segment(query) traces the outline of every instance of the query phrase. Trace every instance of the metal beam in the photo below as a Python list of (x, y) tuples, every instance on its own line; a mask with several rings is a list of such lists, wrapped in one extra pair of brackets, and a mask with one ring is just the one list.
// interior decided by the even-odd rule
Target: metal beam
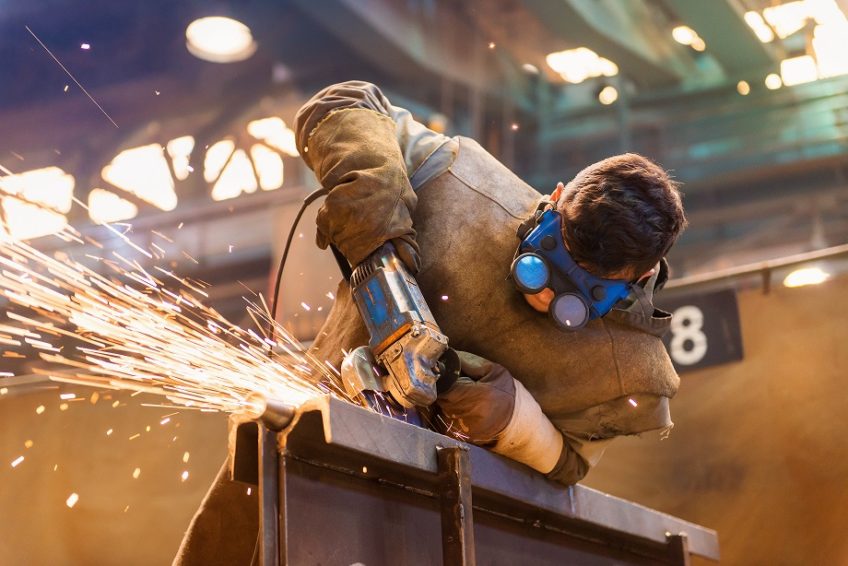
[(480, 50), (486, 51), (484, 40), (476, 28), (463, 21), (456, 9), (436, 2), (432, 13), (412, 14), (410, 8), (404, 9), (402, 3), (385, 0), (327, 0), (320, 2), (309, 0), (292, 0), (296, 5), (356, 53), (389, 75), (420, 82), (422, 70), (451, 80), (475, 90), (500, 97), (508, 95), (518, 107), (530, 111), (529, 82), (525, 75), (505, 71), (501, 68), (504, 61), (495, 61), (501, 65), (480, 63)]
[[(848, 112), (848, 75), (772, 91), (760, 86), (748, 96), (739, 96), (732, 85), (705, 93), (657, 99), (649, 96), (633, 98), (629, 121), (636, 151), (644, 153), (673, 169), (677, 177), (689, 184), (688, 191), (711, 189), (716, 185), (716, 177), (764, 168), (844, 157), (848, 150), (848, 129), (844, 123)], [(603, 107), (592, 111), (561, 113), (547, 120), (545, 128), (539, 135), (539, 145), (555, 151), (564, 147), (569, 155), (581, 150), (585, 163), (606, 157), (619, 135), (619, 123), (612, 108)], [(536, 173), (560, 176), (571, 171), (548, 171), (538, 168)]]
[(670, 30), (657, 29), (654, 17), (642, 2), (603, 2), (596, 0), (522, 0), (524, 5), (558, 36), (577, 46), (586, 46), (616, 63), (623, 74), (639, 85), (653, 87), (677, 83), (695, 71), (694, 61), (670, 38)]
[[(309, 509), (334, 509), (340, 521), (342, 510), (352, 524), (386, 529), (380, 522), (386, 520), (399, 531), (411, 526), (372, 516), (363, 521), (356, 506), (340, 508), (338, 499), (322, 500), (320, 495), (345, 477), (361, 486), (368, 484), (379, 501), (390, 501), (399, 493), (438, 500), (440, 491), (437, 447), (467, 447), (471, 462), (470, 485), (474, 498), (475, 539), (484, 532), (483, 522), (506, 520), (524, 537), (523, 547), (528, 553), (572, 552), (575, 544), (593, 547), (591, 552), (609, 556), (614, 553), (666, 562), (669, 554), (667, 534), (687, 533), (690, 553), (718, 560), (718, 541), (714, 531), (579, 485), (565, 487), (551, 482), (529, 468), (486, 451), (328, 397), (315, 399), (300, 409), (294, 424), (285, 433), (286, 458), (289, 463), (306, 466), (311, 470), (307, 475), (316, 484), (308, 501)], [(425, 515), (412, 516), (396, 511), (414, 523), (415, 540), (387, 537), (378, 541), (382, 548), (409, 545), (405, 552), (419, 552), (421, 548), (433, 548), (427, 540), (431, 528)], [(342, 554), (342, 544), (361, 544), (344, 536), (330, 544), (326, 538), (290, 537), (289, 541), (304, 547), (290, 549), (290, 559), (305, 552), (325, 552), (326, 547)], [(558, 548), (533, 546), (540, 532), (557, 533)], [(489, 538), (477, 546), (477, 556), (485, 563), (492, 559)], [(288, 502), (297, 506), (296, 499), (304, 495), (291, 488), (286, 494)], [(430, 506), (433, 518), (438, 522), (439, 512)], [(429, 506), (423, 499), (418, 505), (421, 510)], [(299, 523), (289, 523), (292, 528), (304, 527)], [(394, 562), (403, 561), (402, 556), (393, 556)]]
[(688, 291), (694, 288), (708, 287), (760, 274), (769, 274), (774, 271), (808, 264), (815, 261), (840, 259), (848, 256), (848, 243), (811, 252), (803, 253), (773, 260), (738, 266), (731, 268), (669, 280), (663, 291), (684, 290)]
[(730, 77), (745, 78), (749, 73), (760, 72), (775, 68), (781, 57), (773, 44), (763, 44), (744, 20), (745, 10), (737, 0), (666, 0), (683, 22), (695, 30), (706, 43), (707, 51), (715, 58)]
[(471, 496), (470, 463), (467, 448), (459, 445), (449, 447), (437, 447), (437, 454), (441, 495), (441, 519), (443, 546), (443, 565), (448, 566), (472, 566), (476, 565), (474, 537), (472, 501)]
[(281, 462), (280, 454), (277, 448), (277, 432), (267, 428), (263, 425), (259, 425), (258, 444), (258, 457), (261, 468), (258, 475), (258, 482), (260, 505), (259, 527), (260, 531), (259, 550), (259, 566), (276, 566), (280, 564), (287, 564), (286, 558), (286, 512), (284, 494), (285, 481), (280, 482), (280, 475), (285, 468), (285, 464)]
[(673, 561), (676, 566), (690, 566), (691, 563), (687, 536), (684, 532), (676, 535), (671, 534), (668, 536), (669, 544), (669, 552)]

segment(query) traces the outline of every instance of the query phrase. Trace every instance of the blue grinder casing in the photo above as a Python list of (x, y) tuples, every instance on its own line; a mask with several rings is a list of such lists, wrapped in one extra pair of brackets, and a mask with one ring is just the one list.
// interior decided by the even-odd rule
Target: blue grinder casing
[(391, 243), (386, 243), (355, 268), (351, 277), (351, 293), (370, 336), (369, 347), (374, 357), (389, 373), (384, 386), (396, 401), (406, 407), (431, 405), (436, 399), (437, 391), (436, 383), (442, 373), (439, 361), (448, 349), (448, 339), (440, 330), (414, 278), (400, 259)]
[(374, 355), (378, 356), (398, 338), (410, 329), (414, 324), (419, 323), (439, 329), (415, 280), (394, 252), (391, 244), (385, 244), (385, 253), (376, 253), (360, 264), (354, 272), (351, 281), (353, 296), (370, 336), (369, 345)]

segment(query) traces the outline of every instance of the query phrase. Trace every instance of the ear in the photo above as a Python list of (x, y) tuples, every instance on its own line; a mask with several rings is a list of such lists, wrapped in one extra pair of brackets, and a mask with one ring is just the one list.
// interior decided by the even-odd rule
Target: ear
[(656, 272), (656, 268), (652, 268), (646, 272), (636, 280), (640, 282), (649, 278), (655, 274)]
[(550, 197), (552, 202), (557, 203), (565, 186), (562, 182), (559, 182)]

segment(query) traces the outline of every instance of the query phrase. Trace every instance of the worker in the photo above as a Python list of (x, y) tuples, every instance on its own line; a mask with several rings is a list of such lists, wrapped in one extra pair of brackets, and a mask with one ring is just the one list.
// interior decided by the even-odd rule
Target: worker
[[(299, 110), (296, 121), (296, 142), (303, 159), (329, 193), (317, 214), (317, 245), (323, 249), (332, 244), (355, 266), (386, 241), (392, 242), (402, 260), (412, 270), (436, 320), (454, 348), (461, 351), (463, 377), (436, 401), (446, 431), (529, 465), (564, 485), (582, 480), (614, 437), (672, 428), (668, 403), (680, 383), (661, 341), (672, 317), (652, 307), (652, 291), (667, 279), (667, 264), (662, 260), (686, 224), (678, 188), (662, 168), (638, 154), (619, 155), (588, 166), (567, 184), (559, 184), (550, 196), (541, 196), (471, 139), (446, 137), (415, 121), (407, 110), (392, 106), (377, 86), (356, 80), (324, 88)], [(630, 295), (576, 332), (563, 331), (548, 314), (558, 291), (548, 287), (534, 294), (522, 293), (508, 276), (519, 242), (517, 229), (548, 209), (561, 216), (561, 238), (572, 259), (589, 276), (629, 285)], [(328, 319), (312, 347), (317, 357), (338, 366), (344, 352), (368, 343), (368, 335), (343, 280)]]
[[(390, 241), (416, 278), (438, 324), (460, 354), (462, 376), (434, 404), (442, 432), (478, 444), (532, 467), (554, 481), (568, 485), (583, 478), (615, 436), (670, 430), (669, 401), (680, 383), (660, 339), (669, 326), (671, 316), (652, 307), (652, 292), (668, 278), (664, 257), (686, 223), (677, 187), (662, 168), (641, 156), (629, 153), (595, 163), (545, 197), (522, 181), (472, 139), (439, 135), (413, 119), (408, 111), (391, 105), (376, 85), (355, 81), (331, 86), (318, 93), (297, 113), (296, 140), (301, 156), (329, 192), (317, 215), (317, 245), (325, 249), (332, 243), (354, 267), (384, 243)], [(625, 284), (632, 292), (611, 309), (570, 333), (550, 312), (559, 290), (548, 286), (536, 293), (523, 293), (509, 275), (520, 243), (516, 231), (550, 210), (562, 217), (559, 235), (571, 258), (588, 276)], [(223, 468), (191, 523), (174, 565), (244, 563), (256, 548), (257, 500), (227, 478)], [(345, 352), (368, 343), (369, 336), (343, 279), (328, 318), (310, 350), (318, 358), (339, 368)]]

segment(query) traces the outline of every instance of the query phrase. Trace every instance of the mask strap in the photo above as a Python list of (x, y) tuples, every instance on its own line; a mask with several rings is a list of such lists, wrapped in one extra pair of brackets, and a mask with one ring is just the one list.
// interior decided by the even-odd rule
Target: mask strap
[(653, 317), (654, 309), (651, 299), (645, 289), (640, 284), (631, 284), (631, 289), (635, 296), (646, 319), (649, 320)]
[[(526, 235), (530, 233), (539, 223), (539, 220), (542, 214), (547, 208), (550, 205), (555, 207), (556, 203), (550, 199), (550, 195), (544, 195), (540, 200), (531, 214), (519, 227), (517, 234), (519, 241), (510, 266), (516, 260), (521, 253), (521, 245)], [(507, 275), (506, 280), (510, 280), (512, 277), (511, 270)]]

